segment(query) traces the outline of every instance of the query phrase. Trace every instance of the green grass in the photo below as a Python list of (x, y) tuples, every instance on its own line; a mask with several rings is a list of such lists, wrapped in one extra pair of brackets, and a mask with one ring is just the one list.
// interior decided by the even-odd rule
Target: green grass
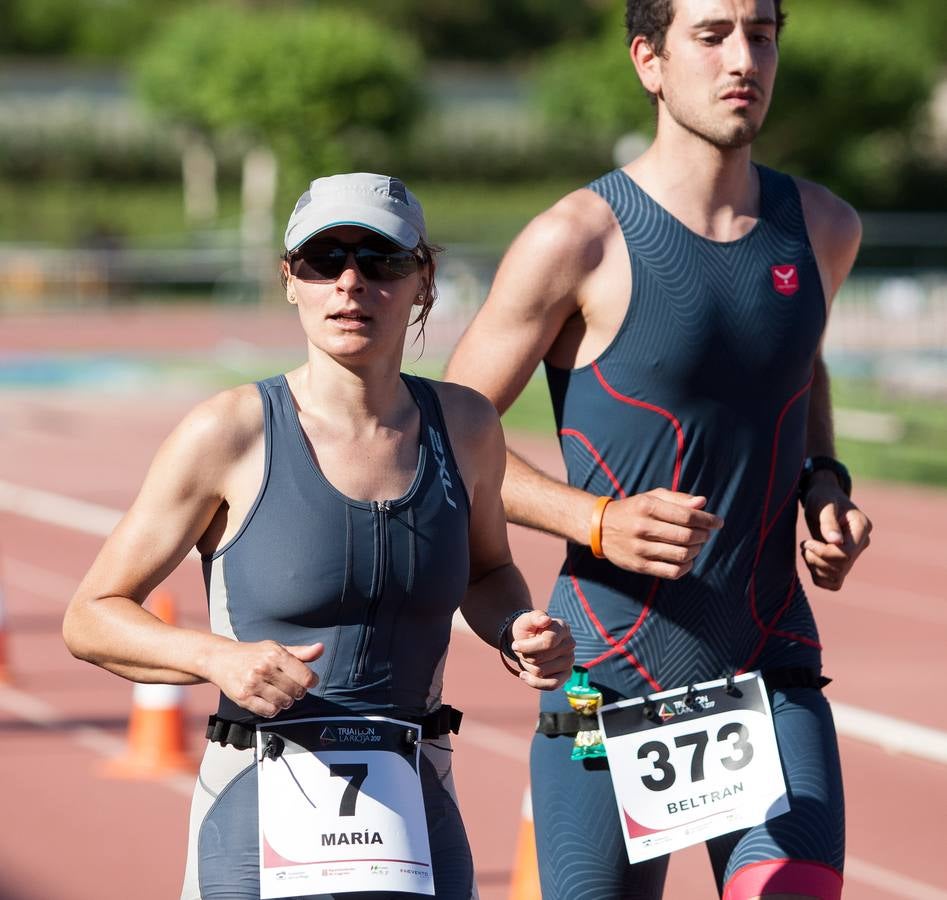
[[(185, 218), (180, 186), (161, 184), (125, 185), (91, 181), (87, 183), (68, 181), (15, 183), (0, 181), (0, 241), (50, 244), (54, 246), (80, 246), (98, 234), (112, 235), (131, 247), (154, 243), (180, 245), (187, 242), (188, 228)], [(220, 192), (220, 222), (227, 227), (238, 227), (239, 195), (234, 189)]]
[(900, 421), (903, 431), (901, 438), (888, 442), (858, 440), (840, 433), (836, 440), (838, 456), (846, 462), (855, 477), (947, 486), (947, 404), (938, 401), (893, 394), (874, 382), (836, 379), (833, 383), (833, 402), (836, 408), (854, 409), (888, 414)]
[[(501, 419), (505, 431), (519, 431), (550, 435), (555, 435), (555, 423), (544, 375), (539, 371), (530, 380), (522, 393)], [(405, 371), (430, 378), (442, 378), (445, 366), (445, 362), (424, 359), (403, 366)]]
[(443, 245), (458, 243), (473, 244), (497, 254), (501, 253), (530, 219), (553, 204), (565, 194), (582, 186), (580, 182), (558, 181), (545, 181), (536, 183), (412, 183), (411, 188), (418, 196), (424, 206), (430, 236), (434, 242)]
[[(96, 231), (116, 236), (128, 246), (187, 244), (190, 237), (184, 211), (180, 185), (172, 183), (134, 184), (112, 184), (93, 181), (82, 183), (71, 181), (13, 183), (0, 180), (0, 241), (40, 243), (66, 247), (83, 245)], [(424, 203), (430, 238), (440, 245), (471, 244), (498, 255), (532, 217), (552, 204), (565, 193), (580, 186), (567, 180), (524, 184), (467, 184), (424, 182), (410, 184)], [(221, 188), (219, 226), (235, 230), (239, 224), (239, 190), (233, 185)], [(284, 224), (281, 212), (275, 225), (275, 233), (281, 236)]]

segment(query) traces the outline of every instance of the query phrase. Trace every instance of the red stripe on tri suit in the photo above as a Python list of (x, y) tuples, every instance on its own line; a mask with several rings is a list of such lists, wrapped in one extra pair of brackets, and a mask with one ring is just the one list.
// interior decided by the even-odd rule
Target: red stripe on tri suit
[[(740, 668), (739, 672), (748, 671), (761, 653), (769, 637), (777, 634), (774, 627), (790, 605), (797, 581), (797, 576), (794, 572), (784, 601), (769, 623), (765, 623), (760, 617), (756, 603), (756, 575), (765, 543), (767, 539), (790, 499), (795, 497), (795, 483), (793, 483), (772, 518), (768, 520), (769, 507), (774, 487), (779, 448), (779, 437), (784, 418), (793, 405), (810, 390), (814, 378), (811, 374), (807, 383), (792, 396), (784, 405), (777, 419), (772, 443), (768, 482), (761, 517), (760, 534), (755, 558), (748, 585), (751, 616), (761, 634), (760, 640), (748, 659)], [(810, 640), (804, 640), (811, 646), (820, 646)], [(787, 636), (784, 632), (778, 636)]]
[(635, 623), (621, 641), (617, 641), (609, 634), (593, 611), (573, 571), (570, 563), (570, 578), (577, 595), (587, 616), (604, 640), (612, 646), (611, 650), (588, 662), (581, 664), (587, 668), (593, 667), (612, 655), (620, 652), (657, 691), (661, 690), (660, 685), (624, 645), (642, 624), (653, 605), (653, 600), (658, 584), (658, 579), (654, 579), (651, 590), (640, 615)]
[(596, 361), (592, 364), (592, 368), (598, 380), (605, 391), (618, 401), (652, 411), (666, 418), (672, 425), (675, 432), (677, 448), (674, 470), (672, 480), (671, 490), (678, 491), (684, 448), (684, 436), (682, 427), (678, 419), (670, 412), (655, 405), (623, 395), (616, 390), (607, 382)]
[[(654, 579), (640, 615), (628, 632), (618, 641), (608, 634), (594, 615), (574, 575), (570, 572), (573, 584), (586, 611), (599, 631), (612, 647), (598, 657), (584, 664), (589, 669), (619, 652), (645, 677), (655, 690), (662, 690), (659, 684), (625, 646), (642, 625), (653, 606), (654, 599), (660, 584), (660, 579)], [(676, 442), (676, 451), (671, 490), (677, 491), (679, 487), (685, 443), (683, 429), (677, 417), (667, 410), (656, 405), (621, 394), (609, 384), (596, 361), (592, 365), (592, 369), (602, 388), (612, 397), (620, 402), (654, 412), (668, 420), (674, 430)], [(593, 448), (588, 444), (589, 449), (594, 452)]]
[(585, 435), (574, 429), (564, 428), (559, 431), (561, 436), (569, 436), (574, 437), (580, 441), (587, 449), (600, 468), (608, 478), (611, 483), (622, 499), (627, 496), (617, 479), (600, 454)]

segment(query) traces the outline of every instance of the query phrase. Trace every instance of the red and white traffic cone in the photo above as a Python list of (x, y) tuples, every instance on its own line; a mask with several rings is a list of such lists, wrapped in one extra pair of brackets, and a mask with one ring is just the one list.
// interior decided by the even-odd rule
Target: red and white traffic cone
[[(184, 691), (182, 685), (134, 684), (133, 706), (129, 721), (127, 754), (107, 762), (105, 773), (111, 777), (141, 779), (159, 778), (168, 774), (192, 772), (198, 768), (186, 751), (185, 732), (185, 718), (183, 704)], [(173, 597), (162, 591), (154, 596), (152, 606), (154, 614), (163, 621), (173, 625), (176, 621)]]

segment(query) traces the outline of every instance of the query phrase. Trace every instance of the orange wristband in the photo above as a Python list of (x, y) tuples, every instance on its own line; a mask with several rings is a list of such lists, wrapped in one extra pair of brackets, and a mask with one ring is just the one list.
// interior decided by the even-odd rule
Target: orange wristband
[(613, 498), (606, 496), (600, 496), (597, 500), (591, 517), (589, 537), (589, 544), (594, 557), (602, 559), (606, 557), (602, 546), (602, 534), (604, 511)]

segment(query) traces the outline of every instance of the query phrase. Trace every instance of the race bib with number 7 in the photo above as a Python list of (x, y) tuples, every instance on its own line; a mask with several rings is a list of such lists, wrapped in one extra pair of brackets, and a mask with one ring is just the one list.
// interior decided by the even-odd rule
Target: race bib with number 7
[(408, 722), (376, 717), (302, 719), (258, 726), (256, 754), (258, 777), (261, 900), (309, 895), (370, 891), (403, 892), (434, 895), (430, 847), (419, 773), (419, 727)]
[(729, 691), (723, 679), (606, 705), (598, 713), (630, 863), (640, 862), (730, 832), (752, 827), (790, 810), (766, 689), (758, 672), (733, 678)]

